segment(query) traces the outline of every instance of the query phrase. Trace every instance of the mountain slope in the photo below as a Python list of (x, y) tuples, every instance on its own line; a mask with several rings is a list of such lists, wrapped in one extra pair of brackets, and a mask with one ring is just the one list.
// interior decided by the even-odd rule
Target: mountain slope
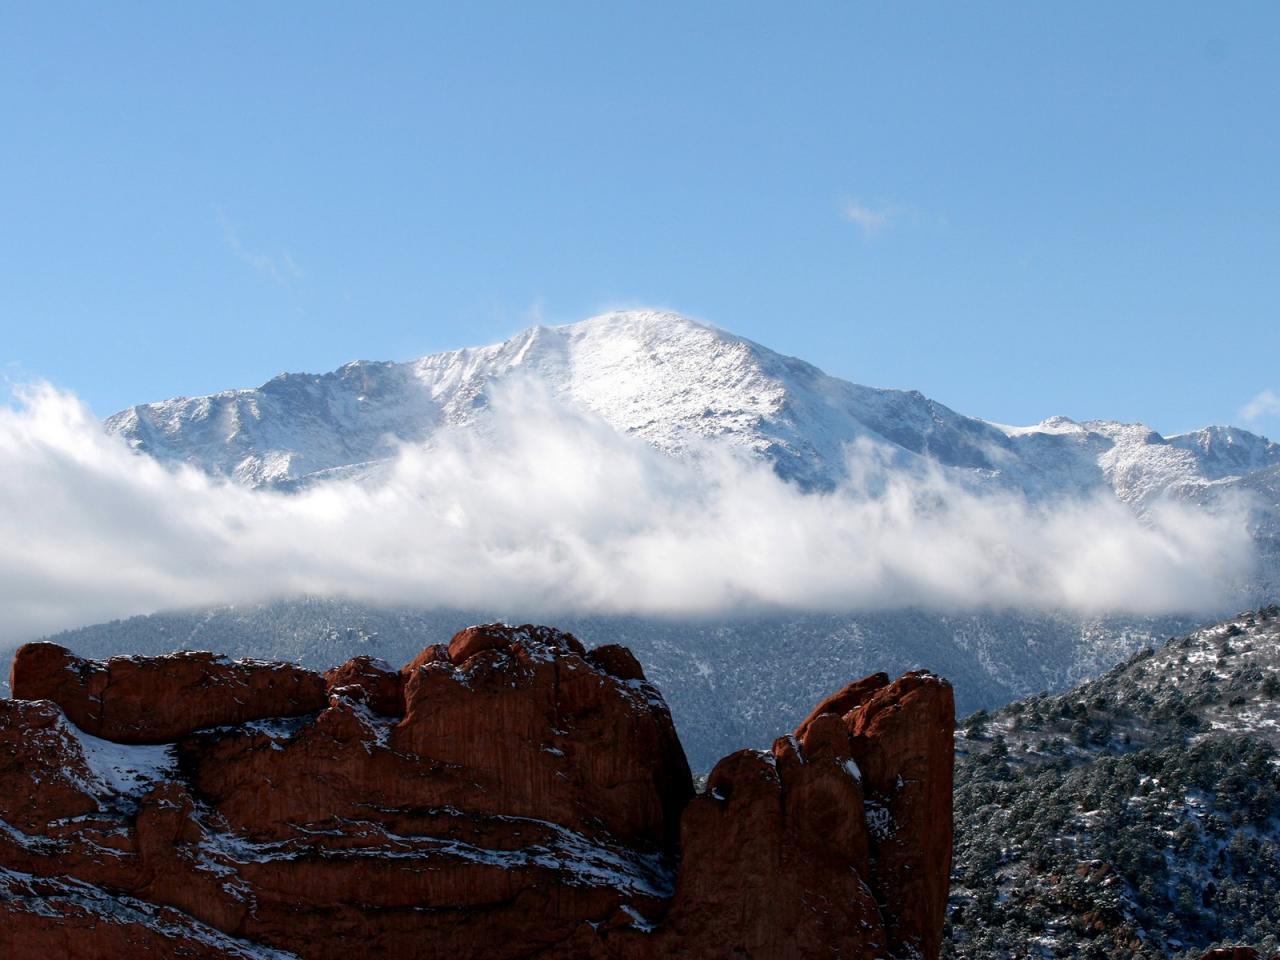
[(392, 456), (397, 441), (423, 442), (442, 426), (473, 426), (485, 417), (491, 390), (518, 377), (532, 377), (558, 399), (583, 406), (616, 428), (676, 455), (700, 438), (726, 441), (772, 460), (781, 474), (809, 485), (830, 486), (843, 474), (842, 444), (866, 436), (929, 455), (948, 465), (993, 469), (989, 454), (1010, 444), (1004, 434), (984, 422), (962, 417), (916, 393), (870, 389), (832, 378), (803, 361), (784, 357), (746, 340), (672, 314), (631, 312), (611, 314), (564, 327), (534, 327), (498, 345), (452, 351), (401, 364), (356, 362), (325, 375), (285, 374), (254, 390), (240, 390), (137, 406), (107, 419), (107, 429), (126, 438), (136, 448), (166, 460), (179, 460), (256, 485), (284, 485), (330, 470)]
[[(442, 430), (485, 433), (508, 408), (494, 398), (529, 379), (550, 396), (672, 456), (694, 458), (705, 445), (722, 445), (761, 459), (803, 490), (829, 490), (849, 477), (848, 446), (862, 440), (879, 446), (891, 471), (935, 470), (969, 491), (1003, 490), (1048, 507), (1070, 498), (1116, 498), (1141, 516), (1158, 509), (1165, 497), (1209, 511), (1227, 508), (1238, 495), (1252, 496), (1252, 532), (1262, 561), (1255, 581), (1240, 586), (1241, 603), (1267, 602), (1280, 594), (1280, 445), (1227, 426), (1167, 438), (1142, 425), (1052, 418), (1032, 427), (1008, 427), (964, 416), (914, 391), (886, 390), (849, 383), (738, 336), (666, 312), (615, 312), (563, 327), (535, 327), (499, 344), (437, 354), (406, 363), (353, 362), (330, 374), (283, 374), (259, 388), (137, 406), (110, 418), (106, 427), (139, 450), (168, 462), (184, 462), (254, 487), (288, 490), (344, 476), (374, 484), (401, 444), (432, 444)], [(1194, 626), (1200, 618), (1129, 619), (980, 608), (960, 616), (916, 609), (820, 614), (754, 615), (732, 610), (711, 621), (603, 617), (555, 611), (554, 618), (584, 636), (616, 636), (631, 646), (667, 692), (697, 763), (767, 736), (829, 686), (857, 673), (927, 667), (952, 678), (962, 708), (993, 707), (1038, 690), (1059, 690), (1105, 669), (1140, 646)], [(136, 619), (91, 627), (62, 640), (89, 655), (210, 645), (244, 655), (271, 655), (321, 664), (359, 652), (367, 639), (392, 661), (463, 625), (502, 616), (525, 620), (548, 611), (381, 609), (348, 602), (286, 599), (278, 603)]]
[(328, 375), (284, 374), (256, 388), (135, 406), (110, 417), (105, 425), (136, 448), (163, 460), (186, 462), (251, 485), (286, 487), (391, 458), (399, 442), (425, 443), (442, 427), (479, 428), (488, 415), (492, 391), (522, 378), (532, 378), (557, 399), (589, 410), (615, 428), (676, 456), (703, 441), (733, 445), (771, 462), (779, 474), (808, 488), (830, 488), (846, 477), (846, 444), (864, 438), (885, 445), (904, 467), (927, 460), (971, 482), (1015, 489), (1035, 498), (1109, 491), (1142, 511), (1167, 494), (1209, 506), (1268, 471), (1272, 479), (1251, 485), (1262, 495), (1267, 518), (1277, 513), (1280, 446), (1243, 430), (1219, 426), (1167, 439), (1146, 427), (1101, 421), (1078, 423), (1058, 417), (1027, 428), (1002, 427), (959, 414), (917, 392), (873, 388), (850, 383), (742, 338), (671, 313), (627, 310), (565, 326), (532, 328), (498, 345), (445, 352), (405, 363), (353, 362)]
[(1131, 958), (1196, 957), (1215, 942), (1251, 942), (1269, 956), (1280, 942), (1280, 607), (1270, 606), (1140, 652), (1102, 677), (1059, 696), (1037, 696), (968, 718), (957, 741), (956, 842), (949, 946), (944, 955), (959, 958), (1086, 957)]
[[(1193, 626), (1177, 618), (1114, 618), (1087, 620), (1066, 616), (985, 613), (948, 616), (928, 611), (908, 610), (878, 613), (785, 615), (709, 620), (567, 615), (560, 622), (586, 642), (618, 641), (635, 651), (648, 676), (664, 690), (695, 770), (705, 772), (717, 758), (744, 745), (766, 747), (777, 730), (794, 728), (817, 698), (853, 677), (880, 670), (896, 674), (926, 667), (952, 680), (961, 712), (996, 707), (1036, 691), (1061, 689), (1097, 674), (1135, 650)], [(236, 657), (270, 656), (320, 668), (361, 653), (400, 663), (431, 642), (443, 642), (463, 626), (492, 618), (494, 611), (425, 610), (375, 607), (338, 599), (304, 598), (249, 605), (140, 616), (65, 632), (50, 638), (88, 657), (106, 657), (117, 654), (162, 654), (178, 649), (223, 650)], [(512, 622), (526, 619), (522, 611), (503, 610)], [(0, 657), (0, 677), (7, 676), (7, 663)]]

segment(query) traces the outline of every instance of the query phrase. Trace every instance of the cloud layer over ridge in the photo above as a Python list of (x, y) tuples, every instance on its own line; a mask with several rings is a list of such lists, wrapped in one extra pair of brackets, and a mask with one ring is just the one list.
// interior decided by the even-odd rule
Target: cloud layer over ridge
[(720, 615), (775, 609), (840, 611), (914, 606), (957, 611), (987, 607), (1103, 613), (1197, 612), (1222, 605), (1256, 560), (1242, 510), (1214, 514), (1169, 502), (1142, 521), (1110, 497), (1034, 506), (1015, 494), (976, 492), (938, 472), (909, 474), (889, 468), (881, 450), (866, 444), (850, 449), (852, 482), (830, 493), (805, 493), (779, 479), (765, 464), (710, 447), (691, 460), (674, 460), (580, 411), (566, 409), (526, 386), (493, 397), (494, 417), (485, 431), (445, 434), (429, 448), (406, 447), (375, 483), (334, 480), (291, 494), (251, 490), (198, 472), (160, 464), (108, 436), (75, 396), (39, 384), (24, 390), (16, 407), (0, 407), (0, 647), (80, 624), (163, 609), (301, 594), (340, 595), (376, 602), (504, 611)]

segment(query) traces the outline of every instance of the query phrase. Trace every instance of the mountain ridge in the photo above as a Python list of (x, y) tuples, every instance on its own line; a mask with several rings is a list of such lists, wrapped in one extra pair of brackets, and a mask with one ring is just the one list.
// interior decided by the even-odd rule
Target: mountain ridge
[[(1142, 511), (1164, 495), (1215, 498), (1255, 474), (1280, 469), (1280, 444), (1237, 427), (1213, 426), (1167, 437), (1142, 424), (1051, 417), (1027, 428), (1006, 426), (961, 414), (915, 390), (868, 387), (830, 376), (805, 360), (784, 356), (746, 338), (666, 311), (618, 311), (563, 326), (533, 326), (498, 344), (441, 352), (405, 362), (355, 360), (327, 374), (281, 374), (261, 386), (137, 405), (107, 418), (105, 427), (135, 448), (163, 460), (186, 462), (249, 485), (286, 488), (393, 457), (400, 443), (426, 443), (441, 427), (474, 427), (487, 413), (492, 389), (520, 375), (533, 377), (558, 399), (591, 411), (622, 433), (637, 436), (666, 453), (681, 456), (695, 440), (728, 444), (770, 462), (779, 475), (807, 488), (828, 489), (846, 480), (845, 447), (863, 438), (884, 445), (905, 463), (927, 460), (979, 484), (1016, 489), (1035, 498), (1107, 489)], [(1280, 478), (1262, 477), (1263, 494), (1280, 502)]]
[[(1215, 427), (1166, 438), (1143, 425), (1050, 418), (1033, 427), (1009, 427), (962, 415), (916, 391), (886, 390), (849, 383), (735, 335), (668, 313), (627, 310), (560, 327), (534, 327), (498, 344), (446, 352), (403, 363), (358, 360), (328, 374), (281, 375), (260, 388), (131, 407), (106, 423), (136, 449), (164, 461), (188, 463), (252, 487), (288, 492), (338, 476), (373, 483), (403, 444), (430, 444), (442, 430), (483, 431), (510, 408), (490, 401), (505, 386), (527, 375), (560, 400), (673, 457), (693, 456), (708, 443), (759, 459), (802, 490), (821, 491), (849, 483), (847, 453), (865, 441), (886, 452), (887, 470), (942, 472), (954, 490), (1010, 492), (1052, 510), (1061, 502), (1111, 497), (1154, 526), (1165, 500), (1211, 512), (1231, 509), (1236, 498), (1253, 497), (1250, 531), (1261, 562), (1229, 602), (1233, 610), (1280, 597), (1280, 446), (1238, 428)], [(775, 617), (728, 610), (708, 619), (554, 614), (582, 634), (622, 636), (668, 691), (701, 763), (730, 746), (753, 742), (795, 713), (832, 675), (927, 666), (952, 676), (962, 708), (993, 707), (1041, 689), (1056, 690), (1100, 672), (1138, 648), (1226, 611), (1158, 611), (1170, 616), (1137, 617), (976, 608), (963, 615), (912, 607), (843, 613), (799, 610)], [(223, 649), (303, 659), (363, 651), (363, 636), (378, 636), (391, 653), (415, 629), (438, 631), (498, 615), (535, 615), (510, 604), (452, 614), (442, 607), (397, 613), (335, 600), (315, 607), (284, 597), (239, 613), (209, 613)], [(198, 613), (99, 625), (65, 636), (66, 643), (92, 655), (170, 648), (206, 617)]]

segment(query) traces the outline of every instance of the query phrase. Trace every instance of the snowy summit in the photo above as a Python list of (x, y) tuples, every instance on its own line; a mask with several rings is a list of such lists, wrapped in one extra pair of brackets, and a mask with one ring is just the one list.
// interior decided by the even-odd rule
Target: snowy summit
[(518, 378), (532, 378), (557, 399), (590, 411), (621, 432), (638, 436), (664, 452), (679, 455), (693, 438), (734, 445), (769, 461), (781, 476), (813, 489), (831, 488), (846, 475), (846, 445), (863, 437), (888, 447), (904, 466), (923, 459), (975, 482), (1020, 490), (1033, 498), (1110, 492), (1140, 510), (1165, 496), (1207, 505), (1231, 489), (1259, 494), (1268, 508), (1260, 521), (1271, 531), (1280, 497), (1280, 445), (1238, 428), (1215, 426), (1168, 438), (1143, 425), (1051, 418), (1031, 427), (1009, 427), (965, 416), (915, 391), (868, 387), (832, 377), (807, 362), (779, 354), (757, 343), (668, 311), (615, 311), (570, 325), (530, 328), (502, 343), (435, 354), (404, 363), (355, 361), (327, 374), (281, 374), (260, 387), (134, 406), (107, 419), (107, 429), (160, 460), (186, 462), (253, 486), (289, 488), (328, 476), (349, 474), (391, 457), (399, 443), (424, 443), (443, 426), (470, 428), (489, 415), (489, 397), (495, 389)]

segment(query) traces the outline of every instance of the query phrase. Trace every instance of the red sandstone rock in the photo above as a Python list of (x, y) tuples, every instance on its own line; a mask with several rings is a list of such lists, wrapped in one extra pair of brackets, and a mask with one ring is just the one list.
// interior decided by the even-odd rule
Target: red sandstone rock
[[(683, 821), (680, 884), (662, 929), (678, 944), (674, 956), (811, 957), (937, 956), (949, 881), (951, 821), (951, 759), (954, 710), (950, 685), (927, 674), (911, 674), (890, 685), (882, 674), (854, 684), (826, 700), (798, 729), (803, 736), (778, 739), (771, 752), (741, 751), (722, 760), (710, 774), (706, 792), (691, 802)], [(872, 733), (865, 724), (880, 724)]]
[(58, 707), (47, 701), (0, 700), (0, 797), (4, 798), (4, 820), (26, 832), (38, 832), (46, 822), (84, 815), (97, 810), (98, 806), (88, 783), (92, 778), (78, 741)]
[(642, 668), (638, 661), (628, 648), (619, 645), (609, 644), (595, 648), (586, 653), (586, 659), (597, 668), (618, 679), (625, 680), (644, 680), (645, 676)]
[(407, 681), (420, 667), (433, 662), (451, 662), (448, 653), (448, 645), (432, 644), (427, 647), (412, 659), (409, 663), (402, 667), (400, 671), (403, 681)]
[(57, 644), (43, 642), (24, 645), (16, 654), (11, 669), (10, 688), (14, 699), (55, 701), (71, 721), (86, 733), (123, 743), (167, 743), (196, 729), (282, 716), (294, 716), (323, 709), (328, 699), (323, 677), (290, 664), (242, 660), (232, 661), (203, 652), (186, 652), (157, 657), (116, 657), (104, 662), (81, 659)]
[(339, 667), (326, 671), (324, 676), (330, 695), (336, 693), (367, 704), (373, 711), (386, 716), (404, 716), (404, 677), (397, 671), (393, 671), (384, 662), (365, 656), (356, 656)]
[(889, 676), (882, 672), (851, 682), (843, 688), (821, 700), (795, 730), (795, 736), (800, 739), (804, 738), (808, 726), (821, 716), (831, 714), (843, 716), (852, 709), (860, 705), (878, 690), (889, 685)]
[(952, 775), (954, 711), (951, 686), (926, 673), (908, 673), (892, 684), (875, 691), (864, 703), (845, 714), (844, 721), (852, 736), (852, 755), (862, 770), (867, 797), (885, 817), (883, 829), (871, 830), (871, 849), (876, 868), (869, 881), (878, 901), (896, 905), (885, 920), (891, 952), (900, 955), (915, 947), (925, 956), (937, 956), (949, 884), (952, 837)]
[(448, 645), (448, 660), (457, 665), (461, 665), (474, 656), (489, 650), (506, 650), (515, 644), (532, 642), (564, 652), (582, 655), (586, 652), (579, 641), (572, 635), (549, 627), (530, 625), (515, 627), (504, 624), (485, 624), (466, 628), (454, 636)]
[[(0, 938), (12, 960), (141, 956), (212, 958), (294, 956), (311, 960), (420, 957), (652, 960), (675, 958), (936, 956), (950, 865), (951, 688), (929, 675), (869, 678), (834, 695), (770, 751), (741, 751), (720, 761), (698, 797), (666, 707), (629, 652), (618, 646), (585, 651), (575, 638), (548, 627), (468, 627), (447, 646), (429, 648), (398, 673), (359, 657), (321, 677), (288, 667), (233, 664), (204, 655), (92, 662), (45, 644), (18, 653), (14, 692), (54, 702), (0, 701), (0, 817), (13, 828), (0, 833)], [(61, 712), (125, 743), (147, 742), (164, 730), (172, 746), (124, 746), (86, 738)], [(175, 692), (198, 702), (174, 708), (162, 702)]]
[(9, 872), (0, 874), (0, 942), (6, 958), (37, 958), (41, 960), (129, 960), (136, 957), (179, 958), (186, 960), (261, 960), (287, 957), (268, 952), (202, 924), (181, 911), (122, 896), (74, 880), (48, 879)]

